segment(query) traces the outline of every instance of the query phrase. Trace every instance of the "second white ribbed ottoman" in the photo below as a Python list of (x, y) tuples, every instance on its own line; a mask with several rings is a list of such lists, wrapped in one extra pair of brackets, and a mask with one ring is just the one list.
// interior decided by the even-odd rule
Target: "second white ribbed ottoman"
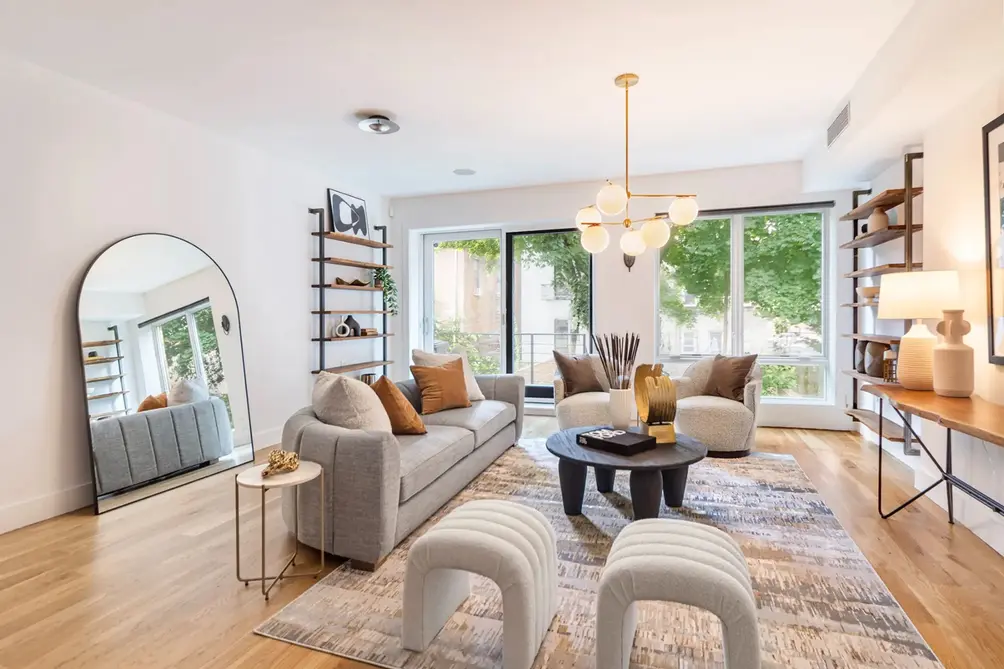
[(557, 609), (557, 570), (556, 535), (548, 520), (534, 509), (508, 501), (482, 500), (467, 503), (453, 511), (413, 543), (408, 554), (403, 597), (402, 646), (415, 651), (425, 650), (450, 617), (471, 593), (470, 572), (494, 580), (502, 593), (503, 647), (503, 669), (530, 669)]
[(716, 614), (721, 621), (726, 669), (760, 669), (760, 649), (755, 597), (744, 556), (734, 540), (719, 529), (693, 522), (668, 519), (647, 519), (631, 523), (615, 539), (601, 575), (597, 601), (596, 628), (596, 667), (604, 669), (627, 669), (637, 624), (636, 602), (646, 600), (674, 602), (701, 608)]

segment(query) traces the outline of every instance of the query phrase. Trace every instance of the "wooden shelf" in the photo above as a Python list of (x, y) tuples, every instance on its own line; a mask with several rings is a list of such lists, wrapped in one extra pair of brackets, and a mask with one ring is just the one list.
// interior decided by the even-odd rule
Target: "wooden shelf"
[(118, 410), (116, 411), (107, 412), (96, 414), (92, 414), (89, 416), (91, 420), (110, 417), (120, 415), (126, 414), (128, 412), (125, 410)]
[(123, 359), (123, 356), (118, 356), (114, 357), (96, 357), (84, 358), (84, 364), (88, 365), (107, 364)]
[[(896, 225), (880, 230), (863, 234), (840, 246), (841, 249), (872, 248), (896, 239), (904, 237), (906, 233), (906, 225)], [(920, 232), (924, 229), (922, 225), (917, 225), (912, 227), (914, 233)]]
[(89, 379), (85, 379), (85, 383), (93, 383), (113, 381), (124, 377), (124, 374), (119, 374), (115, 375), (111, 375), (93, 378)]
[(82, 343), (82, 348), (94, 348), (98, 347), (111, 346), (119, 343), (123, 340), (117, 339), (111, 340), (105, 340), (85, 342)]
[(374, 292), (382, 292), (384, 288), (379, 288), (371, 286), (359, 286), (345, 285), (329, 284), (322, 286), (319, 284), (313, 284), (312, 288), (325, 288), (343, 290), (369, 291)]
[[(879, 276), (887, 274), (906, 272), (905, 263), (891, 263), (863, 269), (842, 275), (845, 278), (855, 278)], [(923, 269), (922, 263), (913, 263), (913, 270), (918, 271)]]
[(862, 381), (876, 385), (884, 385), (897, 386), (900, 384), (893, 382), (891, 383), (886, 381), (880, 377), (875, 377), (862, 373), (858, 372), (855, 370), (841, 370), (842, 373)]
[(87, 400), (96, 400), (103, 399), (120, 396), (123, 396), (130, 391), (120, 391), (118, 392), (113, 392), (95, 395), (89, 396), (88, 395)]
[(878, 305), (877, 301), (876, 303), (852, 303), (838, 305), (841, 307), (844, 308), (854, 308), (877, 307)]
[(316, 342), (320, 341), (331, 342), (354, 341), (372, 339), (380, 339), (393, 336), (391, 332), (386, 334), (368, 335), (341, 337), (311, 338), (311, 341)]
[(903, 427), (886, 418), (881, 417), (875, 412), (869, 410), (857, 409), (849, 409), (844, 412), (864, 425), (870, 430), (878, 435), (880, 422), (881, 422), (883, 431), (883, 438), (888, 441), (901, 442), (905, 441), (904, 431)]
[[(329, 264), (366, 269), (392, 269), (393, 266), (344, 258), (332, 257), (323, 258), (324, 262)], [(316, 257), (311, 259), (314, 262), (319, 262), (322, 260)]]
[[(849, 212), (839, 219), (843, 221), (856, 220), (864, 219), (868, 218), (875, 209), (879, 208), (887, 210), (904, 203), (905, 201), (906, 192), (904, 188), (887, 189)], [(923, 187), (918, 187), (913, 189), (914, 198), (923, 193)]]
[(1004, 413), (1000, 409), (1000, 405), (988, 401), (978, 396), (967, 398), (954, 398), (937, 396), (933, 391), (920, 391), (908, 390), (901, 387), (873, 387), (865, 385), (860, 390), (884, 398), (901, 411), (937, 423), (943, 427), (957, 431), (994, 444), (1004, 446)]
[(326, 368), (325, 370), (316, 370), (311, 373), (318, 374), (322, 371), (325, 371), (331, 373), (344, 373), (363, 370), (393, 364), (393, 361), (387, 360), (382, 360), (378, 361), (351, 364), (337, 367)]
[[(325, 232), (322, 237), (330, 240), (373, 248), (388, 249), (393, 248), (392, 245), (352, 235), (335, 232)], [(322, 236), (322, 233), (312, 232), (312, 236)]]
[(391, 312), (387, 310), (327, 310), (321, 311), (315, 310), (310, 313), (316, 315), (345, 315), (368, 314), (391, 314)]
[(855, 334), (842, 334), (841, 337), (844, 338), (877, 343), (888, 344), (898, 343), (901, 339), (901, 336), (893, 336), (873, 334), (866, 334), (859, 333)]

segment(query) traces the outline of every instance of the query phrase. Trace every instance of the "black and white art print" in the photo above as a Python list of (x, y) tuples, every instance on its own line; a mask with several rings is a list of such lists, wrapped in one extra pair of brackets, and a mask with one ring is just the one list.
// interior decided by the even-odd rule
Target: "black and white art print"
[(1004, 114), (983, 127), (984, 186), (985, 196), (988, 312), (989, 360), (992, 364), (1004, 365)]
[(331, 231), (346, 234), (369, 238), (369, 229), (365, 201), (361, 199), (332, 189), (328, 189), (328, 195), (329, 219), (331, 223)]

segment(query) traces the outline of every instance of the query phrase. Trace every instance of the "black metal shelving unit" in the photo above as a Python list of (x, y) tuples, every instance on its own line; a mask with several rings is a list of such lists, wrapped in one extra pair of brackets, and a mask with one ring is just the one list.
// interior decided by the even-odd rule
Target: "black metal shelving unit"
[(82, 342), (82, 349), (96, 349), (114, 346), (115, 355), (111, 357), (85, 358), (85, 369), (89, 366), (115, 364), (117, 373), (93, 378), (85, 378), (85, 384), (94, 383), (111, 383), (118, 382), (119, 391), (100, 393), (87, 397), (88, 402), (95, 400), (110, 399), (121, 397), (123, 409), (92, 415), (88, 409), (89, 416), (92, 420), (125, 414), (129, 411), (127, 396), (128, 392), (125, 388), (124, 381), (123, 358), (118, 326), (114, 325), (107, 328), (112, 334), (112, 339), (108, 340)]
[[(370, 270), (381, 268), (392, 269), (387, 263), (388, 250), (394, 247), (387, 243), (387, 226), (374, 226), (374, 230), (381, 236), (379, 241), (325, 230), (325, 208), (309, 208), (309, 213), (317, 217), (317, 232), (310, 233), (317, 238), (317, 255), (311, 260), (318, 265), (318, 282), (311, 286), (317, 289), (317, 309), (311, 312), (317, 316), (318, 324), (317, 336), (311, 339), (318, 344), (318, 369), (312, 371), (313, 375), (325, 371), (336, 373), (346, 373), (380, 368), (385, 375), (393, 361), (389, 360), (389, 338), (393, 334), (387, 332), (389, 313), (383, 291), (373, 287), (346, 286), (329, 283), (326, 279), (326, 266), (334, 265)], [(363, 339), (367, 340), (382, 339), (382, 359), (372, 361), (365, 361), (332, 367), (326, 367), (326, 344), (355, 341)], [(327, 317), (340, 315), (381, 315), (382, 325), (377, 335), (342, 338), (327, 336)], [(381, 308), (368, 310), (350, 309), (328, 309), (328, 290), (369, 291), (381, 293)], [(326, 241), (349, 244), (380, 250), (380, 263), (375, 263), (326, 255)]]

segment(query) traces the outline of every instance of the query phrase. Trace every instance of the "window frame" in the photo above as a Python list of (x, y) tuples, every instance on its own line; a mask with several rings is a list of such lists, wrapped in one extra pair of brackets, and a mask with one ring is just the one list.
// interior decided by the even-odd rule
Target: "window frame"
[[(818, 214), (821, 219), (821, 353), (813, 355), (792, 357), (773, 355), (760, 355), (757, 363), (761, 365), (781, 365), (797, 367), (820, 367), (823, 374), (823, 397), (808, 398), (764, 396), (762, 402), (792, 404), (832, 404), (835, 393), (834, 373), (831, 361), (831, 354), (834, 335), (833, 303), (831, 272), (833, 244), (829, 223), (834, 203), (827, 203), (724, 210), (703, 212), (693, 225), (705, 220), (730, 219), (730, 306), (731, 331), (729, 338), (721, 331), (721, 342), (724, 349), (727, 341), (732, 356), (742, 351), (745, 321), (745, 218), (756, 216), (807, 214)], [(707, 355), (702, 354), (665, 354), (657, 349), (656, 360), (666, 363), (696, 362)], [(655, 342), (662, 342), (662, 318), (660, 312), (656, 319)], [(661, 271), (657, 270), (655, 274), (657, 306), (659, 302)]]
[(190, 305), (139, 324), (138, 328), (150, 328), (153, 334), (154, 345), (162, 389), (166, 392), (170, 390), (171, 386), (168, 374), (166, 356), (163, 339), (162, 326), (167, 323), (181, 317), (186, 319), (187, 330), (193, 353), (193, 362), (195, 366), (196, 376), (202, 383), (207, 383), (203, 358), (204, 354), (198, 334), (198, 328), (195, 318), (195, 314), (206, 309), (213, 308), (208, 297)]

